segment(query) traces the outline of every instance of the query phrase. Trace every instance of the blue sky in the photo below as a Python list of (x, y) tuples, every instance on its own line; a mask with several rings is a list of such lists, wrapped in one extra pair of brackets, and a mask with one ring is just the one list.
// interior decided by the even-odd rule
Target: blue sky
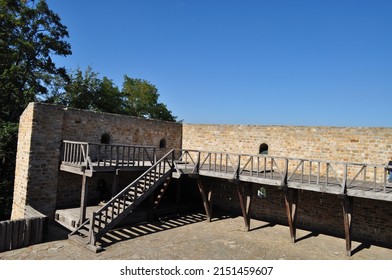
[(147, 80), (158, 88), (160, 99), (178, 118), (186, 123), (253, 124), (270, 125), (375, 126), (392, 127), (392, 1), (372, 0), (365, 1), (357, 0), (297, 0), (246, 0), (242, 1), (220, 0), (114, 0), (110, 1), (48, 0), (49, 7), (61, 16), (62, 21), (68, 28), (73, 54), (65, 58), (56, 58), (57, 64), (72, 69), (80, 68), (84, 70), (89, 65), (102, 76), (107, 76), (121, 88), (124, 75)]

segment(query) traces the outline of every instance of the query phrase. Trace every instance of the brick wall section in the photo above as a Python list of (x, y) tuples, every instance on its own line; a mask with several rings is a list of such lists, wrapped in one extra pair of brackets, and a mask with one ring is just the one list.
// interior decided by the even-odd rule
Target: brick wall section
[[(49, 217), (53, 219), (55, 210), (59, 206), (66, 207), (70, 205), (78, 205), (80, 201), (81, 177), (68, 174), (59, 170), (61, 146), (62, 140), (69, 140), (100, 143), (102, 133), (108, 133), (111, 137), (111, 143), (158, 146), (161, 139), (166, 138), (167, 149), (158, 150), (161, 156), (171, 148), (180, 149), (182, 144), (182, 124), (170, 122), (157, 121), (119, 115), (72, 109), (47, 104), (31, 103), (20, 118), (20, 123), (18, 145), (17, 168), (15, 181), (12, 219), (22, 218), (24, 206), (28, 204)], [(91, 188), (90, 199), (94, 199), (96, 195), (92, 183)], [(108, 175), (111, 179), (113, 175)]]
[(269, 155), (299, 158), (336, 161), (365, 162), (371, 164), (386, 164), (392, 156), (392, 128), (354, 127), (315, 127), (295, 126), (227, 125), (183, 124), (183, 149), (194, 149), (212, 151), (218, 151), (247, 154), (258, 154), (260, 144), (265, 143), (269, 145)]

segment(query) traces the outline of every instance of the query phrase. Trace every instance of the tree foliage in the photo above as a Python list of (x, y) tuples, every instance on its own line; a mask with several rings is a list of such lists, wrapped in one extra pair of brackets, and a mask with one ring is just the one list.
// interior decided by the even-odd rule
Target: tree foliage
[(53, 81), (55, 77), (68, 78), (65, 68), (56, 67), (52, 59), (53, 55), (65, 56), (71, 54), (71, 48), (69, 43), (64, 40), (68, 35), (67, 28), (62, 24), (58, 15), (49, 9), (46, 1), (0, 0), (0, 90), (1, 94), (0, 103), (0, 119), (13, 122), (17, 122), (21, 113), (29, 102), (45, 99), (45, 97), (48, 92), (47, 88)]
[(98, 73), (94, 72), (90, 66), (83, 72), (80, 68), (70, 74), (70, 79), (68, 83), (64, 84), (62, 93), (57, 93), (53, 95), (54, 99), (48, 101), (66, 106), (76, 108), (128, 115), (133, 116), (163, 120), (168, 121), (176, 121), (176, 117), (167, 109), (166, 105), (158, 101), (159, 97), (157, 88), (146, 80), (131, 78), (125, 75), (122, 90), (119, 90), (117, 86), (107, 76), (100, 79)]
[(158, 102), (159, 95), (157, 88), (146, 80), (131, 78), (125, 75), (124, 80), (122, 92), (124, 103), (124, 107), (126, 114), (133, 116), (171, 121), (175, 121), (176, 117), (172, 115), (171, 111), (168, 110), (165, 104)]
[[(48, 93), (48, 89), (55, 79), (68, 79), (65, 69), (57, 67), (52, 59), (53, 55), (65, 56), (71, 54), (71, 46), (65, 40), (68, 35), (67, 28), (62, 24), (59, 16), (50, 9), (45, 1), (21, 0), (0, 0), (0, 121), (0, 198), (2, 199), (0, 207), (4, 207), (4, 203), (8, 205), (8, 200), (4, 202), (4, 195), (12, 189), (16, 151), (18, 121), (21, 114), (29, 102), (43, 100)], [(0, 209), (2, 214), (7, 210)]]

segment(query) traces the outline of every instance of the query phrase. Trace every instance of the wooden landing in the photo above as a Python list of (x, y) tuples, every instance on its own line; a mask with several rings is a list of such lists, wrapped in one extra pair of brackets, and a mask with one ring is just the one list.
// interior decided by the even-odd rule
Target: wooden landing
[(112, 164), (107, 162), (104, 164), (101, 162), (92, 162), (91, 164), (92, 170), (85, 170), (82, 165), (76, 164), (71, 164), (66, 162), (62, 162), (60, 166), (60, 170), (80, 175), (85, 175), (91, 177), (93, 173), (108, 172), (114, 172), (118, 170), (124, 171), (137, 172), (141, 172), (145, 171), (153, 165), (150, 161), (139, 161), (137, 162), (133, 161), (132, 163), (128, 162), (114, 162), (113, 160)]
[[(61, 209), (55, 211), (55, 221), (64, 227), (71, 231), (74, 231), (80, 224), (80, 207), (77, 208)], [(145, 221), (147, 217), (147, 213), (145, 212), (134, 212), (136, 213), (132, 213), (132, 221), (126, 221), (129, 222), (138, 222)], [(86, 216), (87, 218), (91, 217), (92, 213), (98, 211), (101, 207), (102, 209), (102, 205), (98, 205), (96, 206), (90, 206), (86, 207)]]

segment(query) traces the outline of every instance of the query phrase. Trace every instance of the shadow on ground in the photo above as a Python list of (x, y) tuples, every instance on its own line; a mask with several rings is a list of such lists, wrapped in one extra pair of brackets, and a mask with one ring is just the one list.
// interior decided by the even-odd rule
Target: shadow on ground
[[(197, 213), (189, 213), (187, 214), (181, 214), (163, 217), (156, 217), (154, 221), (149, 222), (145, 222), (114, 229), (108, 233), (99, 241), (100, 245), (103, 249), (112, 245), (116, 243), (160, 232), (177, 228), (196, 223), (205, 222), (208, 220), (205, 214)], [(214, 217), (211, 222), (234, 217), (230, 215), (220, 215)]]

